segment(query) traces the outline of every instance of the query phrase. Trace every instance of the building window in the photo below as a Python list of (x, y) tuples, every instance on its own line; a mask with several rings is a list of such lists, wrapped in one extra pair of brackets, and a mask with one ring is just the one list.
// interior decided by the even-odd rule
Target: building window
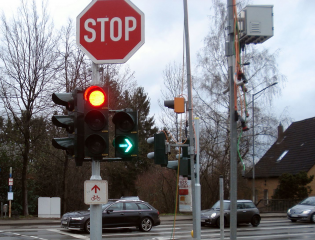
[(285, 150), (280, 156), (277, 160), (277, 162), (280, 162), (283, 158), (288, 152), (290, 150)]

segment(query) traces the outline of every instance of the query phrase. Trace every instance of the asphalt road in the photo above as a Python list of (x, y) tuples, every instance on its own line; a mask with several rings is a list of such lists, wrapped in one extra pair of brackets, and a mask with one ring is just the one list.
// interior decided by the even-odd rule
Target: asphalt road
[[(237, 227), (237, 239), (242, 240), (268, 240), (279, 240), (277, 239), (285, 240), (315, 240), (315, 224), (297, 222), (293, 223), (285, 218), (263, 218), (260, 225), (256, 228), (246, 224)], [(107, 229), (103, 230), (102, 239), (125, 240), (152, 240), (181, 239), (192, 239), (191, 235), (192, 225), (192, 220), (178, 220), (175, 225), (175, 233), (173, 230), (173, 222), (169, 220), (167, 221), (163, 221), (161, 225), (153, 228), (150, 232), (146, 233), (140, 232), (135, 228), (113, 229)], [(27, 240), (29, 239), (54, 240), (89, 239), (89, 235), (83, 232), (75, 231), (70, 231), (60, 228), (57, 224), (49, 225), (34, 225), (20, 224), (15, 226), (9, 225), (0, 225), (0, 240)], [(216, 240), (220, 240), (220, 229), (213, 227), (201, 227), (201, 239)], [(225, 229), (225, 239), (230, 239), (229, 234), (229, 229)]]

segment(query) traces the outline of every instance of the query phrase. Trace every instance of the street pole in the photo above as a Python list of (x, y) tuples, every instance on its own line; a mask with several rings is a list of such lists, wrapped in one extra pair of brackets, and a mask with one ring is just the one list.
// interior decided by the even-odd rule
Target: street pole
[[(187, 77), (188, 99), (189, 125), (189, 134), (190, 144), (188, 152), (190, 156), (191, 170), (192, 197), (193, 222), (193, 239), (201, 239), (201, 227), (200, 221), (201, 217), (200, 216), (201, 212), (200, 208), (200, 204), (198, 204), (200, 201), (200, 194), (199, 173), (196, 172), (199, 171), (199, 167), (200, 166), (196, 167), (194, 161), (195, 154), (194, 143), (195, 143), (193, 125), (192, 99), (191, 78), (190, 54), (189, 28), (188, 23), (188, 11), (187, 0), (183, 0), (184, 10), (184, 24), (185, 32), (186, 54), (186, 63)], [(196, 190), (196, 184), (199, 185), (199, 189)]]
[(254, 125), (255, 127), (254, 120), (254, 100), (255, 95), (259, 94), (260, 93), (268, 88), (277, 84), (279, 82), (275, 82), (261, 90), (256, 93), (252, 94), (252, 128), (253, 146), (252, 163), (252, 179), (253, 177), (252, 184), (252, 198), (255, 205), (256, 203), (255, 184), (255, 134)]
[[(102, 205), (100, 204), (91, 204), (90, 207), (90, 239), (93, 240), (101, 240), (102, 238)], [(92, 175), (90, 179), (91, 180), (102, 180), (101, 176), (100, 175), (100, 163), (101, 162), (96, 159), (92, 159)], [(99, 66), (96, 64), (92, 62), (92, 83), (93, 85), (97, 85), (100, 81), (99, 70)]]
[(220, 197), (220, 240), (224, 240), (224, 209), (224, 186), (223, 177), (221, 174), (219, 180)]
[(253, 155), (252, 164), (253, 164), (252, 169), (253, 167), (252, 172), (253, 176), (252, 185), (252, 195), (253, 203), (256, 204), (255, 193), (255, 160), (254, 162), (255, 154), (255, 139), (254, 122), (254, 98), (255, 94), (252, 94), (252, 120), (253, 124), (252, 128), (253, 140), (253, 153), (252, 157)]
[(228, 47), (226, 55), (228, 56), (228, 73), (230, 97), (230, 115), (230, 175), (230, 234), (230, 240), (237, 240), (237, 128), (235, 116), (235, 103), (234, 80), (233, 78), (234, 74), (235, 58), (233, 49), (234, 41), (234, 27), (233, 4), (233, 0), (227, 0), (228, 16), (228, 28), (229, 38)]

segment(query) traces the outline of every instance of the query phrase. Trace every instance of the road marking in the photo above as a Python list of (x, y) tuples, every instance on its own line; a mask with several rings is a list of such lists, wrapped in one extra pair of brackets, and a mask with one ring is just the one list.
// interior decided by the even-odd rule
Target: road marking
[(63, 235), (70, 236), (74, 238), (81, 239), (89, 240), (90, 238), (91, 237), (87, 237), (79, 234), (72, 234), (68, 232), (61, 231), (57, 229), (47, 229), (47, 231), (55, 232)]

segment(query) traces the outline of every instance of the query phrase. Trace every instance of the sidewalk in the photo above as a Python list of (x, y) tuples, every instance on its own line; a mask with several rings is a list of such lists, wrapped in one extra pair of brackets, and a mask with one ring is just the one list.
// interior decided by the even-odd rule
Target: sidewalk
[[(35, 218), (26, 219), (22, 218), (18, 219), (10, 218), (6, 218), (0, 219), (0, 225), (28, 225), (60, 225), (60, 219), (58, 218), (39, 218), (33, 217)], [(264, 218), (276, 218), (274, 217), (281, 218), (286, 218), (286, 213), (261, 213), (261, 217)], [(180, 215), (176, 216), (176, 221), (188, 220), (192, 220), (192, 215)], [(160, 216), (161, 222), (166, 221), (173, 221), (175, 217), (170, 215), (166, 216), (162, 216), (164, 215)]]

